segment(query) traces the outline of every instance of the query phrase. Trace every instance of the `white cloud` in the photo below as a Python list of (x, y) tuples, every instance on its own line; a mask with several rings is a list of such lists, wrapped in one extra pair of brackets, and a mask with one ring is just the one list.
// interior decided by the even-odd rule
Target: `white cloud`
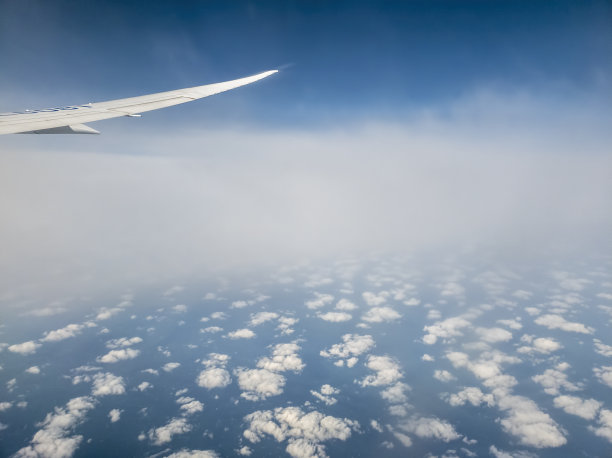
[(252, 454), (252, 450), (247, 446), (244, 446), (237, 450), (237, 453), (242, 456), (249, 456)]
[(41, 429), (35, 433), (29, 445), (18, 450), (14, 456), (18, 458), (40, 457), (49, 458), (69, 458), (73, 455), (84, 438), (80, 435), (70, 435), (74, 429), (84, 421), (86, 416), (87, 412), (94, 408), (96, 402), (92, 397), (85, 396), (72, 399), (62, 408), (56, 407), (53, 413), (49, 413), (39, 425)]
[(449, 404), (452, 406), (461, 406), (468, 402), (474, 406), (478, 406), (482, 404), (486, 404), (490, 406), (494, 405), (494, 399), (493, 395), (489, 394), (484, 394), (479, 388), (475, 387), (468, 387), (455, 394), (451, 394), (448, 399)]
[(323, 294), (314, 292), (316, 298), (305, 302), (306, 307), (310, 309), (317, 309), (329, 304), (333, 301), (334, 297), (329, 294)]
[(129, 348), (125, 348), (117, 350), (112, 350), (106, 354), (97, 358), (98, 362), (106, 363), (110, 364), (120, 362), (118, 361), (133, 359), (137, 357), (140, 353), (140, 350)]
[(612, 388), (612, 366), (603, 366), (599, 368), (594, 368), (593, 371), (600, 382)]
[(250, 326), (257, 326), (271, 320), (277, 319), (279, 316), (277, 313), (273, 312), (268, 312), (264, 311), (255, 314), (251, 316), (251, 319), (249, 323)]
[(228, 315), (225, 313), (221, 311), (219, 311), (211, 314), (211, 318), (214, 319), (224, 320), (228, 318)]
[(183, 313), (187, 312), (187, 306), (183, 304), (178, 304), (172, 307), (172, 311), (176, 313)]
[(462, 335), (460, 329), (470, 326), (472, 324), (463, 317), (452, 317), (445, 320), (437, 322), (432, 325), (423, 327), (423, 330), (427, 333), (423, 338), (423, 343), (430, 345), (435, 344), (439, 338), (446, 339), (453, 337)]
[(271, 436), (278, 442), (287, 442), (286, 450), (293, 458), (310, 457), (326, 457), (325, 450), (322, 442), (335, 439), (345, 441), (351, 436), (351, 432), (359, 427), (358, 423), (346, 418), (339, 418), (325, 415), (316, 411), (306, 413), (298, 407), (288, 407), (262, 411), (256, 411), (246, 416), (244, 421), (248, 422), (248, 427), (243, 434), (246, 439), (253, 443), (258, 443), (267, 435)]
[(333, 405), (337, 403), (337, 399), (332, 396), (340, 393), (340, 390), (337, 389), (328, 384), (325, 384), (321, 386), (319, 393), (315, 390), (311, 390), (310, 393), (318, 399), (323, 402), (327, 405)]
[(208, 368), (200, 372), (196, 381), (197, 384), (201, 387), (209, 389), (218, 388), (223, 388), (231, 383), (231, 378), (229, 372), (224, 368), (229, 360), (229, 356), (224, 354), (211, 353), (208, 360), (201, 362)]
[(242, 300), (236, 300), (238, 301), (233, 301), (231, 305), (231, 308), (243, 308), (248, 306), (250, 304), (246, 301)]
[(374, 419), (373, 418), (370, 422), (371, 427), (378, 432), (381, 433), (383, 432), (383, 428), (382, 427), (378, 421)]
[(163, 370), (166, 372), (171, 372), (177, 368), (181, 366), (181, 364), (177, 362), (169, 362), (162, 366), (162, 370)]
[(372, 307), (379, 306), (386, 303), (389, 292), (384, 291), (378, 294), (370, 292), (366, 292), (362, 293), (362, 297), (367, 304)]
[(179, 397), (176, 402), (180, 404), (180, 408), (184, 413), (186, 415), (192, 415), (199, 412), (203, 411), (204, 407), (203, 403), (193, 398), (189, 397)]
[(161, 427), (149, 429), (148, 436), (154, 445), (162, 445), (172, 441), (173, 435), (184, 434), (191, 431), (192, 427), (187, 422), (185, 418), (172, 418), (169, 423)]
[(506, 326), (511, 329), (515, 330), (519, 330), (522, 329), (522, 325), (520, 322), (520, 318), (518, 318), (514, 320), (512, 319), (503, 319), (497, 320), (497, 323)]
[[(548, 354), (558, 350), (562, 348), (562, 346), (559, 342), (552, 338), (537, 338), (532, 340), (526, 339), (532, 342), (532, 346), (523, 346), (518, 348), (517, 351), (520, 353), (529, 353), (536, 352), (544, 354)], [(524, 335), (522, 341), (526, 340)]]
[(220, 455), (213, 451), (209, 450), (194, 450), (182, 449), (178, 451), (166, 456), (165, 458), (219, 458)]
[(144, 381), (137, 386), (137, 389), (142, 392), (150, 388), (152, 388), (153, 385), (146, 381)]
[(126, 392), (123, 377), (114, 375), (110, 373), (98, 373), (93, 376), (92, 394), (95, 396), (116, 395), (124, 394)]
[(335, 307), (337, 310), (346, 311), (351, 311), (357, 309), (357, 306), (352, 302), (347, 299), (343, 298), (338, 301)]
[(325, 321), (334, 322), (343, 322), (348, 321), (352, 319), (352, 315), (348, 313), (342, 312), (329, 312), (325, 313), (318, 313), (317, 316), (321, 319)]
[(516, 290), (512, 295), (517, 298), (520, 299), (525, 300), (529, 300), (532, 296), (534, 294), (528, 291), (522, 290), (518, 289), (520, 290)]
[(25, 316), (31, 316), (42, 317), (53, 316), (58, 314), (65, 313), (68, 309), (64, 307), (59, 306), (57, 307), (53, 306), (44, 307), (39, 309), (31, 310), (22, 314)]
[(261, 358), (257, 363), (257, 367), (275, 372), (281, 372), (290, 370), (296, 372), (300, 372), (305, 365), (296, 352), (300, 351), (300, 346), (294, 343), (285, 343), (283, 344), (278, 344), (273, 347), (272, 356)]
[(456, 282), (448, 282), (442, 286), (441, 295), (443, 296), (462, 297), (465, 292), (465, 288)]
[(504, 342), (512, 339), (512, 333), (504, 329), (500, 328), (477, 328), (475, 333), (479, 334), (482, 340), (489, 343)]
[(346, 334), (342, 336), (343, 343), (335, 344), (327, 350), (321, 350), (320, 355), (326, 358), (337, 358), (341, 360), (343, 366), (345, 362), (341, 359), (350, 358), (351, 360), (350, 368), (357, 362), (356, 357), (368, 351), (374, 347), (375, 343), (371, 335)]
[(501, 450), (497, 448), (492, 444), (489, 449), (489, 453), (495, 458), (538, 458), (538, 455), (525, 451), (515, 450), (511, 451), (513, 452), (508, 452)]
[(532, 380), (544, 387), (544, 391), (548, 394), (556, 396), (560, 394), (560, 390), (563, 389), (569, 391), (577, 391), (581, 389), (578, 386), (568, 381), (567, 375), (564, 371), (570, 366), (562, 363), (557, 365), (554, 369), (548, 369), (544, 371), (544, 373), (533, 376)]
[(400, 366), (392, 359), (388, 356), (378, 356), (372, 355), (368, 357), (366, 365), (369, 369), (375, 371), (375, 374), (366, 376), (359, 384), (364, 387), (369, 386), (383, 386), (392, 384), (398, 381), (402, 376), (402, 372)]
[(253, 331), (247, 328), (245, 328), (230, 332), (228, 333), (228, 337), (231, 339), (247, 339), (254, 338), (256, 335)]
[(4, 401), (2, 402), (0, 402), (0, 412), (7, 410), (12, 407), (12, 402)]
[(595, 351), (599, 354), (603, 356), (610, 357), (612, 357), (612, 346), (604, 344), (598, 339), (594, 339), (594, 341)]
[(120, 420), (121, 415), (122, 411), (118, 409), (113, 409), (109, 412), (108, 416), (112, 424)]
[(397, 382), (392, 385), (386, 388), (380, 393), (382, 398), (391, 404), (395, 404), (406, 403), (408, 399), (405, 393), (410, 390), (410, 387), (406, 384), (402, 382)]
[(459, 435), (451, 424), (443, 420), (433, 417), (422, 417), (406, 420), (398, 425), (399, 428), (407, 432), (412, 433), (420, 437), (437, 439), (446, 442), (461, 438), (461, 435)]
[(598, 427), (590, 427), (591, 430), (597, 435), (606, 439), (612, 443), (612, 410), (602, 409), (600, 412), (598, 420)]
[(436, 360), (431, 356), (432, 355), (427, 354), (423, 354), (421, 358), (422, 360), (428, 362), (432, 362)]
[(27, 373), (35, 375), (40, 374), (41, 371), (39, 367), (37, 366), (32, 366), (25, 370), (26, 374)]
[(248, 400), (255, 401), (262, 400), (272, 396), (280, 395), (283, 391), (286, 379), (281, 375), (265, 369), (253, 369), (237, 368), (234, 373), (238, 378), (239, 387), (243, 390), (242, 397)]
[(457, 379), (456, 378), (455, 376), (454, 376), (449, 372), (445, 370), (435, 370), (433, 376), (438, 380), (444, 382), (449, 382)]
[(33, 341), (28, 341), (20, 344), (16, 344), (8, 346), (8, 350), (12, 352), (17, 353), (24, 355), (34, 354), (41, 345)]
[(41, 341), (46, 342), (55, 342), (74, 337), (79, 334), (85, 328), (91, 327), (95, 327), (97, 325), (92, 322), (88, 322), (81, 324), (70, 324), (62, 328), (56, 330), (50, 331), (45, 333)]
[(538, 317), (535, 321), (535, 323), (546, 327), (550, 329), (560, 329), (564, 331), (571, 332), (581, 333), (586, 334), (591, 334), (595, 331), (591, 328), (587, 327), (583, 324), (575, 322), (570, 322), (560, 315), (552, 314), (547, 314)]
[(223, 328), (216, 326), (213, 326), (209, 327), (200, 329), (200, 332), (203, 333), (215, 333), (222, 332), (223, 330)]
[(588, 420), (594, 419), (597, 413), (603, 404), (595, 399), (582, 399), (578, 397), (563, 395), (554, 398), (554, 406), (558, 408), (562, 408), (566, 413), (578, 416)]
[(112, 349), (127, 347), (143, 342), (143, 339), (139, 337), (125, 338), (112, 339), (106, 342), (106, 347)]
[(362, 317), (362, 320), (367, 322), (374, 323), (378, 323), (386, 321), (392, 321), (401, 318), (401, 315), (391, 307), (373, 307), (366, 312)]
[(295, 331), (294, 330), (291, 326), (295, 325), (299, 320), (299, 319), (291, 317), (283, 316), (278, 319), (279, 324), (277, 327), (277, 329), (281, 330), (281, 334), (285, 335), (289, 335), (293, 333)]
[(119, 313), (123, 311), (124, 311), (124, 309), (119, 307), (114, 307), (116, 308), (103, 308), (98, 314), (95, 319), (99, 321), (106, 320)]

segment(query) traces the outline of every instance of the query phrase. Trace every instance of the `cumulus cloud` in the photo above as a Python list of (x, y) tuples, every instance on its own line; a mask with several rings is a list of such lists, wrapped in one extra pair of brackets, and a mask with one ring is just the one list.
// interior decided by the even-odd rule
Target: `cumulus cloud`
[(223, 328), (216, 326), (213, 326), (209, 327), (200, 329), (200, 332), (203, 333), (215, 333), (222, 332), (223, 330)]
[(612, 346), (608, 345), (605, 344), (598, 339), (594, 339), (594, 341), (595, 351), (599, 354), (603, 356), (610, 357), (612, 357)]
[(370, 355), (366, 363), (366, 367), (375, 372), (375, 374), (366, 376), (359, 384), (364, 387), (369, 386), (382, 386), (389, 385), (398, 381), (403, 375), (400, 367), (390, 356), (380, 356)]
[(352, 302), (347, 299), (343, 298), (338, 301), (335, 307), (338, 310), (344, 311), (348, 312), (357, 309), (357, 306)]
[(515, 330), (519, 330), (522, 328), (522, 324), (520, 322), (520, 318), (516, 318), (518, 319), (503, 319), (497, 320), (497, 323), (506, 326), (511, 329)]
[(265, 357), (260, 359), (257, 363), (257, 367), (275, 372), (291, 371), (300, 372), (305, 365), (297, 353), (300, 349), (300, 346), (294, 343), (276, 344), (273, 348), (271, 357)]
[(20, 449), (16, 452), (15, 457), (26, 458), (33, 457), (66, 458), (72, 457), (84, 438), (80, 435), (70, 435), (76, 427), (85, 421), (86, 415), (89, 411), (95, 407), (96, 402), (93, 398), (86, 396), (71, 399), (63, 408), (56, 407), (54, 412), (47, 414), (44, 420), (40, 423), (41, 429), (35, 433), (29, 445)]
[(421, 417), (419, 418), (412, 418), (401, 423), (397, 426), (406, 432), (412, 433), (423, 438), (438, 439), (447, 442), (463, 437), (457, 433), (452, 425), (444, 420), (433, 417)]
[(309, 300), (305, 302), (306, 307), (310, 309), (317, 309), (325, 306), (333, 302), (334, 298), (332, 295), (328, 294), (315, 293), (315, 299)]
[(238, 378), (238, 383), (241, 390), (243, 390), (241, 397), (251, 401), (256, 401), (282, 394), (286, 379), (283, 375), (264, 369), (253, 369), (237, 368), (234, 373)]
[(387, 321), (392, 321), (401, 318), (401, 315), (391, 307), (373, 307), (366, 312), (362, 317), (362, 320), (371, 323), (379, 323)]
[(348, 321), (352, 319), (352, 315), (348, 313), (344, 312), (328, 312), (324, 313), (318, 313), (317, 316), (321, 319), (325, 321), (334, 322), (343, 322)]
[(449, 404), (452, 406), (461, 406), (469, 402), (471, 404), (474, 406), (478, 406), (484, 404), (490, 406), (494, 405), (494, 398), (492, 394), (484, 394), (479, 388), (475, 387), (468, 387), (455, 394), (451, 394), (448, 399)]
[(133, 337), (131, 338), (123, 338), (113, 339), (106, 342), (106, 347), (112, 349), (127, 347), (140, 343), (144, 340), (139, 337)]
[(532, 377), (532, 380), (541, 385), (546, 393), (552, 395), (556, 396), (560, 394), (561, 389), (569, 391), (576, 391), (580, 390), (580, 387), (574, 384), (569, 381), (565, 372), (569, 368), (569, 364), (565, 363), (560, 363), (554, 368), (545, 370), (542, 374), (538, 374)]
[(280, 330), (282, 335), (288, 335), (292, 334), (295, 330), (291, 327), (300, 321), (299, 319), (292, 317), (285, 316), (281, 316), (278, 320), (278, 324), (277, 329)]
[(210, 354), (208, 359), (202, 362), (207, 368), (200, 372), (196, 381), (198, 386), (209, 389), (218, 388), (223, 388), (231, 383), (231, 378), (229, 373), (225, 368), (229, 360), (229, 356), (224, 354), (213, 353)]
[(118, 361), (133, 359), (137, 357), (140, 353), (140, 350), (129, 348), (123, 348), (125, 349), (112, 350), (106, 354), (97, 358), (98, 362), (106, 363), (110, 364), (120, 362)]
[(489, 449), (489, 453), (495, 458), (538, 458), (538, 455), (526, 451), (514, 450), (511, 452), (507, 452), (499, 449), (492, 444)]
[[(346, 334), (342, 336), (343, 343), (335, 344), (327, 350), (321, 350), (320, 355), (326, 358), (336, 358), (344, 364), (344, 359), (350, 359), (355, 358), (363, 353), (367, 352), (375, 346), (375, 343), (371, 335)], [(351, 361), (352, 363), (350, 367), (358, 361), (356, 359)]]
[(341, 391), (328, 384), (321, 385), (320, 391), (312, 390), (309, 392), (318, 399), (323, 402), (327, 405), (333, 405), (337, 403), (337, 399), (332, 396), (337, 394)]
[(124, 309), (120, 307), (115, 307), (113, 308), (103, 308), (97, 315), (95, 319), (98, 321), (101, 321), (106, 320), (119, 313), (124, 311)]
[(460, 329), (470, 326), (472, 324), (463, 317), (452, 317), (445, 320), (437, 322), (432, 325), (423, 327), (423, 330), (427, 333), (423, 338), (423, 343), (430, 345), (435, 344), (439, 338), (446, 339), (462, 335)]
[(24, 355), (34, 354), (41, 345), (33, 341), (28, 341), (20, 344), (16, 344), (8, 346), (8, 350), (12, 352), (17, 353)]
[(35, 375), (40, 374), (41, 371), (39, 367), (37, 366), (32, 366), (25, 370), (26, 374), (27, 373)]
[(384, 291), (378, 294), (370, 292), (366, 292), (362, 293), (362, 297), (366, 303), (368, 305), (372, 307), (379, 306), (383, 304), (387, 301), (387, 297), (389, 296), (389, 292)]
[(591, 334), (595, 331), (593, 329), (584, 325), (580, 323), (567, 321), (565, 318), (560, 315), (552, 314), (545, 314), (547, 315), (542, 315), (535, 319), (535, 323), (546, 327), (550, 329), (560, 329), (564, 331), (571, 332), (581, 333), (586, 334)]
[(280, 316), (274, 312), (268, 312), (264, 311), (252, 315), (249, 324), (251, 326), (257, 326), (271, 320), (277, 319)]
[(137, 386), (137, 389), (142, 392), (150, 388), (152, 388), (153, 385), (146, 381), (144, 381)]
[(410, 387), (406, 384), (402, 382), (397, 382), (392, 385), (388, 387), (381, 391), (381, 397), (388, 402), (392, 404), (399, 404), (406, 403), (408, 399), (405, 393), (410, 390)]
[(597, 413), (603, 404), (595, 399), (582, 399), (578, 397), (565, 395), (554, 397), (554, 406), (563, 409), (566, 413), (578, 416), (588, 420), (594, 419)]
[(603, 367), (593, 369), (594, 374), (598, 378), (600, 382), (612, 388), (612, 366), (601, 366)]
[(228, 333), (228, 337), (231, 339), (250, 339), (255, 337), (256, 335), (253, 331), (247, 328), (245, 328), (230, 332)]
[(109, 412), (108, 416), (112, 424), (120, 420), (121, 415), (122, 411), (118, 409), (113, 409)]
[(446, 370), (435, 370), (433, 376), (438, 380), (444, 382), (449, 382), (457, 379), (456, 378), (456, 377)]
[(165, 364), (162, 366), (162, 370), (163, 370), (166, 372), (171, 372), (177, 368), (181, 366), (181, 364), (177, 362), (170, 362)]
[(181, 396), (176, 401), (180, 406), (181, 411), (186, 415), (191, 415), (203, 411), (204, 407), (203, 403), (191, 397)]
[(220, 455), (213, 451), (209, 450), (194, 450), (182, 449), (178, 451), (166, 456), (165, 458), (219, 458)]
[(92, 394), (95, 396), (118, 395), (124, 394), (126, 390), (123, 377), (114, 375), (110, 373), (98, 373), (93, 376)]
[(187, 420), (184, 418), (172, 418), (169, 423), (161, 427), (149, 429), (148, 436), (154, 445), (162, 445), (172, 441), (173, 436), (180, 434), (184, 434), (192, 430), (192, 426), (188, 424)]
[(476, 332), (480, 337), (484, 341), (490, 343), (504, 342), (512, 339), (512, 333), (504, 329), (500, 328), (476, 328)]
[(516, 350), (520, 353), (531, 353), (535, 352), (543, 354), (548, 354), (558, 350), (562, 348), (562, 345), (556, 340), (552, 338), (535, 338), (537, 339), (526, 338), (523, 335), (522, 341), (528, 341), (533, 345), (529, 346), (521, 346)]
[(345, 418), (339, 418), (325, 415), (317, 411), (313, 411), (306, 413), (298, 407), (280, 407), (273, 410), (256, 411), (244, 417), (249, 427), (242, 433), (246, 439), (253, 443), (258, 443), (267, 435), (271, 436), (278, 442), (287, 442), (286, 452), (294, 458), (311, 457), (326, 457), (324, 442), (330, 440), (339, 440), (346, 441), (351, 435), (352, 431), (359, 429), (359, 424), (355, 421)]
[(55, 342), (63, 340), (74, 337), (79, 334), (85, 328), (91, 327), (95, 327), (97, 325), (92, 322), (87, 322), (82, 324), (70, 324), (62, 328), (56, 330), (50, 331), (45, 333), (41, 341), (46, 342)]
[(612, 443), (612, 410), (602, 409), (600, 412), (598, 420), (598, 427), (590, 427), (591, 430), (597, 435), (606, 439)]

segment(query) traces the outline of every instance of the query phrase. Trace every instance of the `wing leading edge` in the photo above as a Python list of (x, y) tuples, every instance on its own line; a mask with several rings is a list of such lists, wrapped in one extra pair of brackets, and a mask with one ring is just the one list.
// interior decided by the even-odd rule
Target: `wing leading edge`
[(234, 80), (147, 95), (103, 102), (38, 110), (27, 110), (22, 112), (0, 113), (0, 134), (23, 133), (51, 134), (70, 133), (98, 134), (99, 132), (84, 124), (90, 122), (124, 116), (137, 116), (141, 113), (188, 102), (223, 92), (261, 80), (277, 72), (276, 69), (251, 76)]

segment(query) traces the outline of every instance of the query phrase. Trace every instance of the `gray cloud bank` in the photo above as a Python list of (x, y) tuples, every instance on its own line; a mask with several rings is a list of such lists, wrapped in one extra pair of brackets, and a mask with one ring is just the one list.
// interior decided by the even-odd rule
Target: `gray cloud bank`
[(602, 243), (612, 231), (612, 156), (609, 152), (612, 135), (605, 131), (610, 119), (596, 108), (575, 104), (559, 111), (557, 105), (524, 95), (503, 96), (486, 91), (461, 100), (441, 111), (410, 116), (404, 121), (362, 123), (304, 130), (235, 128), (208, 131), (191, 127), (180, 132), (157, 129), (145, 138), (117, 132), (94, 138), (4, 136), (0, 145), (0, 238), (3, 248), (0, 275), (4, 292), (19, 286), (84, 282), (136, 281), (201, 272), (205, 269), (290, 261), (303, 256), (321, 256), (377, 250), (396, 251), (482, 243), (525, 252), (545, 242), (555, 244)]

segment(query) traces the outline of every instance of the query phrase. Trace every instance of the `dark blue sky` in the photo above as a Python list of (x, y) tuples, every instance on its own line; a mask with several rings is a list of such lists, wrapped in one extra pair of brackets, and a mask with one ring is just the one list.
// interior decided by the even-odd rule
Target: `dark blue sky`
[(104, 100), (235, 78), (280, 66), (284, 70), (275, 80), (207, 103), (219, 118), (265, 111), (264, 118), (294, 122), (342, 117), (388, 115), (442, 103), (484, 86), (555, 93), (589, 91), (610, 98), (612, 68), (612, 5), (608, 2), (558, 1), (480, 1), (336, 2), (146, 1), (0, 1), (1, 112), (22, 109), (10, 95), (27, 94), (24, 103), (64, 104)]

